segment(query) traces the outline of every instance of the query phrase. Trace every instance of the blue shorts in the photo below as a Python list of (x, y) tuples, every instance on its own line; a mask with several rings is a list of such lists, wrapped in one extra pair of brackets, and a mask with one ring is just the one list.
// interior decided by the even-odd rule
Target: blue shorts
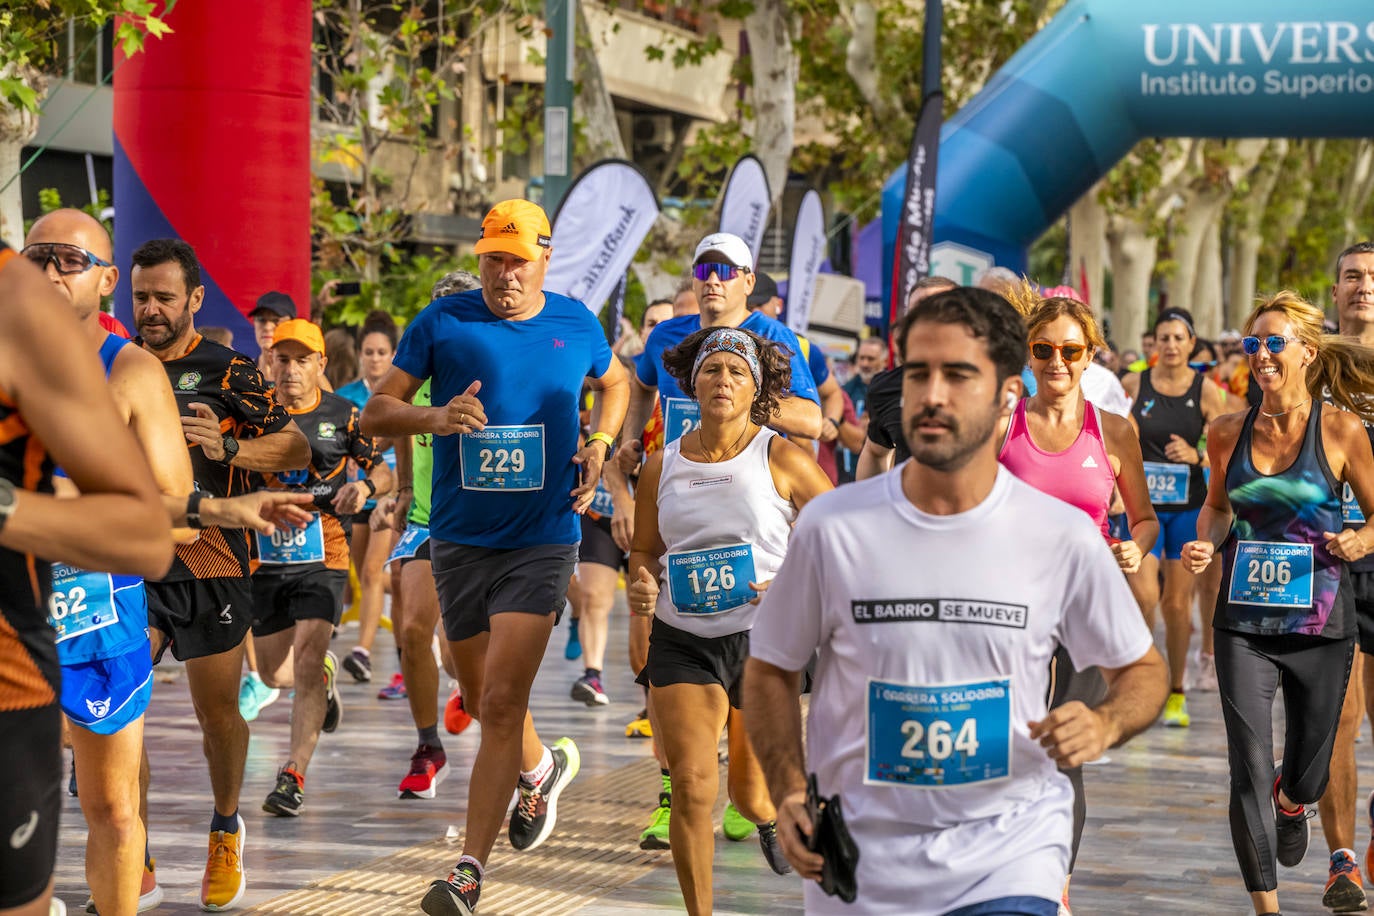
[(428, 527), (409, 523), (386, 561), (385, 568), (389, 570), (392, 564), (399, 562), (402, 567), (407, 561), (414, 560), (430, 561), (430, 532)]
[(994, 899), (960, 908), (945, 915), (948, 916), (1055, 916), (1059, 911), (1059, 902), (1036, 897), (1021, 896)]
[(62, 667), (61, 708), (72, 723), (96, 734), (107, 735), (116, 733), (141, 716), (147, 709), (151, 696), (153, 677), (149, 646), (145, 643), (128, 652), (111, 658), (81, 663)]
[(1160, 533), (1150, 554), (1158, 559), (1180, 560), (1182, 545), (1197, 539), (1197, 520), (1200, 509), (1176, 510), (1162, 510), (1157, 508), (1156, 512), (1160, 525)]

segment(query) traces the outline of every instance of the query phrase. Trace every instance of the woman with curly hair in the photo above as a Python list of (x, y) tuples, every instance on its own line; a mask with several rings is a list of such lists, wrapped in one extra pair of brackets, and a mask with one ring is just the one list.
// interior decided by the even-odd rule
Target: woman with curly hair
[(700, 426), (654, 453), (641, 474), (629, 566), (633, 579), (627, 593), (632, 613), (654, 617), (646, 665), (638, 680), (648, 688), (673, 781), (670, 845), (687, 912), (706, 915), (712, 911), (713, 808), (718, 790), (717, 741), (723, 727), (729, 729), (729, 798), (745, 817), (759, 825), (760, 844), (771, 868), (780, 875), (791, 871), (775, 838), (775, 814), (760, 767), (743, 731), (741, 682), (757, 598), (781, 565), (797, 510), (832, 485), (808, 452), (766, 428), (791, 382), (788, 358), (773, 343), (745, 330), (723, 327), (698, 330), (662, 356), (665, 368), (700, 406)]
[[(1374, 544), (1374, 525), (1342, 528), (1342, 484), (1349, 484), (1367, 519), (1374, 511), (1374, 455), (1360, 420), (1374, 420), (1374, 407), (1364, 394), (1374, 388), (1374, 351), (1352, 338), (1323, 334), (1323, 311), (1290, 292), (1282, 292), (1259, 305), (1246, 321), (1242, 344), (1262, 396), (1260, 405), (1213, 420), (1209, 431), (1210, 483), (1196, 523), (1197, 539), (1182, 546), (1182, 563), (1196, 575), (1221, 554), (1222, 583), (1214, 614), (1216, 664), (1230, 763), (1230, 823), (1234, 847), (1256, 914), (1278, 914), (1276, 866), (1298, 866), (1307, 850), (1309, 806), (1322, 796), (1355, 649), (1357, 619), (1346, 564), (1367, 555)], [(1335, 897), (1358, 890), (1354, 860), (1339, 874), (1334, 861), (1326, 904), (1339, 912), (1347, 911)], [(1273, 762), (1272, 705), (1277, 690), (1283, 691), (1286, 718), (1282, 760)], [(1326, 409), (1324, 396), (1340, 409)]]

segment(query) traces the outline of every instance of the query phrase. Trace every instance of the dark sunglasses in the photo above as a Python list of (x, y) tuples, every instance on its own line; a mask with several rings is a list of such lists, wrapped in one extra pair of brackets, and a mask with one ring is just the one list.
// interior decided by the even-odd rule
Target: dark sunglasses
[[(1277, 335), (1271, 335), (1263, 338), (1263, 344), (1270, 353), (1276, 355), (1282, 352), (1290, 342), (1300, 342), (1300, 338)], [(1253, 356), (1259, 352), (1261, 344), (1261, 338), (1254, 336), (1247, 336), (1241, 339), (1241, 344), (1244, 354)]]
[(747, 272), (746, 269), (729, 264), (714, 262), (704, 262), (693, 265), (693, 275), (697, 281), (706, 282), (713, 272), (721, 282), (733, 280), (742, 273)]
[(22, 249), (21, 254), (41, 269), (45, 269), (50, 262), (54, 265), (59, 275), (71, 275), (87, 272), (92, 266), (111, 267), (111, 263), (100, 258), (91, 252), (78, 246), (64, 243), (35, 243)]
[(1190, 368), (1199, 373), (1204, 373), (1213, 369), (1217, 366), (1217, 361), (1200, 361), (1196, 362), (1188, 362)]
[(1051, 360), (1055, 351), (1059, 352), (1065, 363), (1074, 363), (1081, 359), (1089, 349), (1087, 345), (1073, 342), (1055, 345), (1045, 341), (1030, 342), (1030, 353), (1037, 360)]

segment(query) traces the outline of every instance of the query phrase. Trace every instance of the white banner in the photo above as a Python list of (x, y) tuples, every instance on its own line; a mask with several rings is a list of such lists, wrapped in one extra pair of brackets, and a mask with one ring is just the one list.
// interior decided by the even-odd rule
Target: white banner
[(809, 323), (818, 275), (827, 250), (825, 219), (820, 195), (814, 190), (810, 190), (803, 196), (795, 219), (789, 266), (787, 303), (784, 316), (787, 326), (797, 333), (804, 333)]
[(623, 160), (605, 160), (592, 166), (576, 179), (564, 197), (554, 218), (552, 229), (552, 256), (544, 284), (545, 289), (582, 301), (595, 314), (599, 314), (612, 290), (625, 274), (638, 249), (658, 217), (659, 206), (650, 183), (634, 164)]
[(721, 215), (718, 231), (731, 233), (740, 237), (750, 248), (756, 269), (771, 206), (771, 196), (766, 175), (760, 161), (753, 154), (744, 156), (736, 163), (727, 179), (722, 198)]

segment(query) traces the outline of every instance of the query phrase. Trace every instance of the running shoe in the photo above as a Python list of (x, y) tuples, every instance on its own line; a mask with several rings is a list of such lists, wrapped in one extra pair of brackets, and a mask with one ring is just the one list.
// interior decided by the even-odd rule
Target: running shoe
[(1342, 849), (1331, 854), (1328, 879), (1322, 900), (1323, 906), (1335, 913), (1341, 914), (1365, 911), (1368, 906), (1359, 868), (1351, 851)]
[(239, 695), (239, 710), (245, 721), (251, 722), (259, 716), (261, 710), (277, 700), (280, 696), (280, 689), (268, 687), (261, 679), (258, 673), (250, 671), (243, 676)]
[(1275, 817), (1276, 839), (1276, 857), (1279, 865), (1291, 868), (1301, 863), (1307, 851), (1310, 839), (1310, 819), (1315, 815), (1315, 811), (1310, 811), (1304, 806), (1299, 806), (1296, 811), (1285, 811), (1280, 805), (1278, 798), (1281, 765), (1276, 765), (1274, 782), (1271, 796)]
[(324, 679), (326, 695), (326, 709), (321, 728), (324, 733), (331, 733), (336, 730), (341, 720), (342, 712), (341, 698), (337, 689), (337, 682), (338, 660), (332, 651), (327, 651), (324, 660)]
[(570, 620), (568, 641), (565, 647), (565, 659), (570, 661), (578, 659), (582, 656), (582, 648), (579, 637), (578, 620)]
[(1185, 694), (1176, 692), (1170, 694), (1166, 703), (1163, 715), (1164, 724), (1168, 727), (1177, 727), (1186, 728), (1190, 726), (1190, 717), (1187, 711)]
[(263, 811), (279, 816), (298, 817), (303, 806), (303, 787), (304, 777), (289, 767), (283, 767), (279, 772), (274, 790), (269, 794), (263, 804)]
[(433, 881), (421, 904), (423, 912), (432, 916), (471, 916), (475, 912), (481, 889), (481, 878), (474, 867), (466, 863), (458, 863), (447, 878)]
[[(155, 862), (154, 865), (146, 865), (143, 873), (139, 900), (136, 912), (144, 912), (155, 908), (163, 902), (164, 892), (157, 882), (155, 874)], [(93, 898), (88, 898), (84, 907), (84, 913), (98, 915), (98, 910)]]
[(792, 874), (792, 869), (781, 849), (776, 833), (776, 825), (774, 821), (758, 826), (759, 841), (764, 856), (771, 869), (778, 875)]
[(581, 702), (590, 707), (601, 705), (609, 705), (610, 699), (604, 691), (600, 676), (585, 675), (576, 680), (571, 690), (571, 698)]
[(399, 784), (398, 798), (404, 799), (435, 798), (436, 788), (447, 773), (446, 755), (442, 748), (436, 748), (427, 744), (420, 744), (412, 756), (409, 771)]
[(245, 823), (240, 815), (237, 832), (211, 831), (209, 837), (209, 849), (206, 868), (203, 877), (200, 896), (202, 910), (214, 912), (231, 909), (240, 902), (246, 891), (246, 875), (242, 859), (246, 830)]
[(756, 828), (755, 824), (746, 818), (737, 810), (733, 804), (728, 802), (722, 817), (722, 833), (729, 840), (737, 842), (745, 840), (753, 834)]
[(378, 690), (377, 698), (383, 700), (402, 700), (407, 699), (408, 695), (402, 674), (398, 672), (392, 676), (389, 684)]
[(342, 662), (342, 666), (354, 679), (358, 683), (370, 682), (372, 677), (370, 654), (367, 650), (360, 646), (352, 649)]
[(627, 737), (652, 738), (652, 727), (645, 708), (640, 711), (636, 718), (627, 725), (625, 732)]
[(1214, 654), (1198, 650), (1196, 657), (1196, 663), (1193, 681), (1193, 689), (1204, 691), (1216, 691), (1218, 687)]
[(557, 815), (557, 802), (560, 794), (576, 776), (580, 768), (580, 753), (571, 738), (561, 738), (550, 748), (553, 760), (553, 768), (537, 786), (528, 786), (522, 778), (518, 784), (520, 797), (510, 816), (508, 835), (511, 846), (522, 851), (535, 849), (546, 840), (556, 825)]
[(649, 825), (641, 834), (639, 841), (639, 848), (643, 850), (665, 850), (670, 848), (669, 833), (671, 810), (671, 794), (666, 792), (659, 795), (659, 803), (651, 816)]
[(470, 726), (473, 720), (472, 716), (465, 710), (462, 697), (459, 689), (455, 688), (445, 704), (444, 715), (444, 724), (447, 732), (454, 735), (460, 734)]

